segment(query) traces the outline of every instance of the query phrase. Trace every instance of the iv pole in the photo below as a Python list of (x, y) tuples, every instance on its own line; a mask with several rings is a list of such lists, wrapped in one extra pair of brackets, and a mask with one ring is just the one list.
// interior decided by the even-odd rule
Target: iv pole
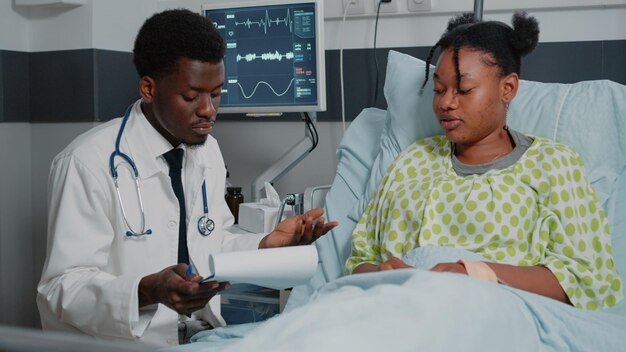
[(474, 15), (477, 20), (482, 21), (483, 15), (483, 0), (475, 0), (474, 3)]

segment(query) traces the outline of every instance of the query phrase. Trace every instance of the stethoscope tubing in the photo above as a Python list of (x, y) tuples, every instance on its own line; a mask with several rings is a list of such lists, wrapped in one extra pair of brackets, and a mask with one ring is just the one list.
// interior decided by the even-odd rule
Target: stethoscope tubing
[[(127, 228), (126, 237), (139, 237), (152, 234), (152, 230), (146, 227), (145, 211), (140, 188), (139, 173), (135, 163), (129, 156), (120, 150), (121, 138), (133, 107), (132, 103), (126, 110), (123, 118), (116, 138), (114, 151), (110, 154), (109, 163), (110, 171), (114, 184), (118, 201), (120, 206), (124, 222)], [(118, 182), (118, 177), (117, 166), (115, 166), (115, 157), (121, 157), (131, 167), (133, 174), (135, 184), (136, 194), (140, 208), (141, 220), (140, 227), (141, 231), (135, 231), (130, 224), (123, 202)], [(206, 193), (206, 181), (203, 179), (202, 187), (203, 209), (204, 215), (198, 221), (198, 231), (204, 236), (210, 235), (215, 226), (214, 221), (208, 217), (208, 205)]]
[[(120, 149), (121, 138), (132, 109), (133, 105), (132, 103), (126, 110), (119, 129), (115, 144), (115, 148), (109, 159), (110, 172), (113, 179), (119, 204), (122, 212), (123, 219), (128, 229), (126, 233), (126, 237), (139, 237), (152, 234), (152, 230), (145, 227), (145, 212), (140, 189), (138, 170), (133, 160), (127, 155), (121, 152)], [(121, 157), (132, 168), (135, 184), (136, 193), (140, 209), (141, 216), (140, 231), (135, 231), (132, 227), (128, 219), (119, 188), (117, 168), (114, 163), (116, 157)]]

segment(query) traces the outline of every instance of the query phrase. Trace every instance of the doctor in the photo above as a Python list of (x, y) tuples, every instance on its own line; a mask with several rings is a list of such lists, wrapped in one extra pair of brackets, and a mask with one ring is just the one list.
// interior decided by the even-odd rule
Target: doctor
[[(131, 106), (123, 119), (116, 119), (92, 129), (76, 139), (53, 160), (49, 181), (48, 255), (38, 289), (37, 303), (41, 316), (43, 328), (81, 333), (101, 338), (134, 340), (158, 346), (178, 344), (198, 329), (221, 326), (225, 324), (219, 313), (219, 300), (211, 300), (226, 284), (214, 282), (200, 283), (202, 276), (208, 275), (208, 255), (215, 252), (309, 244), (336, 226), (336, 222), (325, 223), (321, 208), (285, 220), (270, 234), (235, 235), (226, 231), (234, 221), (224, 201), (225, 166), (216, 140), (209, 135), (215, 123), (223, 84), (225, 43), (210, 21), (204, 17), (186, 10), (169, 10), (152, 16), (144, 23), (135, 41), (134, 62), (140, 76), (139, 89), (141, 99)], [(175, 152), (182, 156), (182, 171), (170, 160)]]

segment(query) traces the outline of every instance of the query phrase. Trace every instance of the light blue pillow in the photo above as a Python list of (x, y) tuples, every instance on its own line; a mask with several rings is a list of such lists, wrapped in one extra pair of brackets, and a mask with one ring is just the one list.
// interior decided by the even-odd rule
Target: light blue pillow
[(626, 86), (605, 80), (585, 81), (572, 84), (545, 83), (521, 81), (517, 96), (511, 103), (507, 118), (509, 126), (524, 133), (546, 137), (572, 147), (580, 154), (584, 161), (588, 177), (605, 211), (609, 215), (615, 202), (616, 181), (626, 167), (626, 140), (619, 135), (626, 130)]
[[(588, 178), (608, 218), (612, 234), (612, 245), (615, 263), (623, 283), (626, 283), (626, 140), (622, 137), (626, 128), (626, 86), (606, 80), (586, 81), (571, 84), (545, 83), (521, 81), (518, 94), (511, 104), (508, 116), (508, 124), (513, 128), (526, 133), (547, 137), (574, 148), (582, 156)], [(610, 310), (626, 316), (626, 299)]]
[(330, 220), (337, 221), (340, 225), (315, 242), (318, 248), (322, 271), (318, 270), (316, 276), (323, 275), (313, 280), (323, 283), (343, 275), (344, 262), (350, 252), (351, 233), (357, 222), (347, 218), (347, 213), (362, 195), (373, 164), (379, 150), (379, 143), (386, 119), (386, 111), (375, 108), (369, 108), (363, 110), (352, 122), (346, 132), (337, 150), (338, 165), (336, 174), (330, 190), (326, 196), (325, 205), (325, 217)]
[(389, 51), (384, 92), (388, 105), (386, 123), (380, 141), (380, 150), (373, 164), (364, 192), (349, 214), (350, 219), (357, 221), (365, 209), (388, 167), (400, 152), (417, 140), (425, 137), (442, 134), (442, 130), (436, 119), (432, 109), (433, 91), (432, 74), (425, 88), (421, 90), (425, 75), (425, 62), (409, 55), (391, 50)]

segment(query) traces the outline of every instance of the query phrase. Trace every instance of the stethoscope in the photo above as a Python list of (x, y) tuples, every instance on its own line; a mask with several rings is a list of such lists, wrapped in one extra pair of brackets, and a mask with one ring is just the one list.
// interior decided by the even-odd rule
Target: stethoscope
[[(124, 115), (116, 140), (115, 149), (110, 156), (109, 163), (111, 175), (113, 179), (119, 204), (121, 209), (124, 221), (128, 230), (125, 235), (128, 237), (139, 237), (152, 234), (152, 229), (146, 229), (145, 220), (145, 213), (140, 188), (138, 170), (133, 160), (127, 155), (120, 151), (120, 146), (121, 138), (132, 109), (133, 103), (127, 109)], [(117, 166), (114, 165), (115, 156), (121, 157), (132, 168), (135, 184), (136, 194), (140, 208), (141, 218), (140, 230), (137, 231), (130, 225), (122, 199), (118, 183), (118, 179)], [(203, 179), (202, 188), (203, 208), (204, 214), (198, 221), (197, 227), (199, 232), (204, 236), (210, 235), (215, 228), (215, 222), (208, 217), (208, 206), (206, 194), (206, 183)]]

